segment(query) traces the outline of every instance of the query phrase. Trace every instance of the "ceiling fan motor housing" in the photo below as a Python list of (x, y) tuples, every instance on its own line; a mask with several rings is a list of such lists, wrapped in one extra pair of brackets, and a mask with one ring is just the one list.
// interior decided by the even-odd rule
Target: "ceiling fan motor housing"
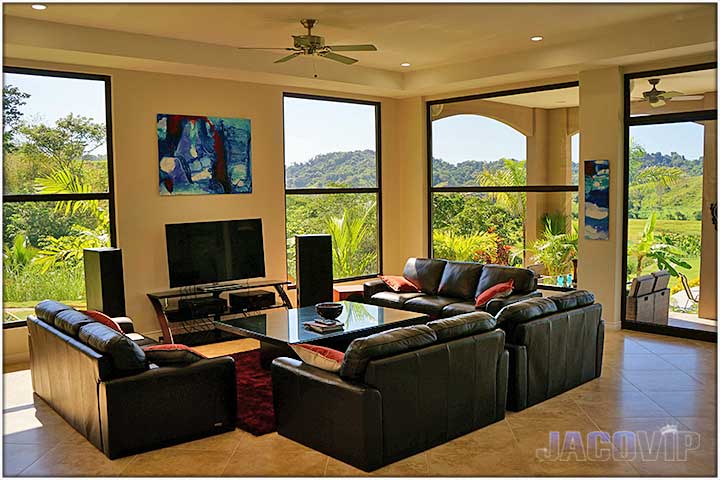
[(314, 35), (301, 35), (297, 36), (293, 35), (294, 43), (294, 47), (301, 49), (309, 53), (313, 53), (318, 50), (322, 49), (325, 45), (325, 41), (323, 37)]

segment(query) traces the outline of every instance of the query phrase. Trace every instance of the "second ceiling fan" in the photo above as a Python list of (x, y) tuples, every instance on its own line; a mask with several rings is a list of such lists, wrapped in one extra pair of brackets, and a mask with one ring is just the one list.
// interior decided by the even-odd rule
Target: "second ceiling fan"
[(315, 55), (349, 65), (355, 63), (359, 60), (336, 53), (337, 52), (370, 51), (377, 51), (377, 48), (371, 44), (345, 45), (326, 45), (324, 37), (312, 34), (312, 29), (319, 22), (315, 19), (303, 19), (299, 22), (307, 29), (307, 34), (303, 35), (293, 35), (293, 47), (238, 47), (242, 49), (275, 50), (280, 50), (291, 51), (292, 53), (277, 60), (273, 63), (283, 63), (303, 55)]

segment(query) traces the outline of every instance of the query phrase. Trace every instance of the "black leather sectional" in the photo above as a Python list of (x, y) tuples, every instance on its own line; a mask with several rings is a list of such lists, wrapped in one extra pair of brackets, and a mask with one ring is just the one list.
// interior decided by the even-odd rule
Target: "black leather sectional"
[(491, 299), (483, 309), (494, 316), (505, 306), (525, 299), (542, 296), (537, 289), (537, 282), (534, 272), (528, 269), (497, 265), (450, 261), (439, 259), (409, 258), (404, 268), (403, 276), (421, 289), (420, 293), (394, 293), (380, 278), (364, 283), (364, 299), (366, 303), (392, 308), (414, 311), (432, 316), (436, 318), (453, 316), (476, 311), (475, 298), (485, 290), (499, 283), (514, 279), (514, 288), (510, 297)]
[(601, 319), (601, 307), (589, 292), (578, 291), (545, 298), (531, 298), (503, 307), (495, 317), (486, 312), (476, 312), (432, 321), (425, 325), (395, 329), (355, 340), (348, 346), (340, 373), (330, 373), (289, 357), (273, 360), (272, 371), (276, 418), (280, 434), (361, 469), (369, 471), (435, 446), (504, 418), (504, 409), (521, 410), (600, 376), (603, 350), (604, 323)]
[(52, 301), (42, 301), (35, 309), (36, 315), (28, 317), (31, 373), (34, 392), (108, 457), (112, 459), (236, 429), (236, 382), (234, 361), (229, 357), (225, 357), (162, 365), (149, 358), (140, 347), (126, 336), (63, 304)]

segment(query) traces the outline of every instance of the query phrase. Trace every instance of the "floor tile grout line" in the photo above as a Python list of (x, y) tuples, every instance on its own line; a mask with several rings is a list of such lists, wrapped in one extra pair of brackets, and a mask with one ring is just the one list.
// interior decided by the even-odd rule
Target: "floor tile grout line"
[(46, 452), (20, 471), (17, 475), (18, 477), (23, 476), (23, 473), (39, 461), (46, 456), (60, 445), (61, 444), (57, 444), (46, 451)]
[(219, 476), (225, 476), (226, 471), (229, 464), (239, 447), (242, 440), (238, 440), (235, 446), (232, 451), (228, 456), (227, 460), (224, 465)]

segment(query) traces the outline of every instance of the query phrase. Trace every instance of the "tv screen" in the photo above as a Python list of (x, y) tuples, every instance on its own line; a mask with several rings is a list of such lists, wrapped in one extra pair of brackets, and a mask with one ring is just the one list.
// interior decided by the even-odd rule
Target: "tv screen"
[(265, 276), (264, 254), (261, 219), (248, 219), (242, 220), (173, 224), (165, 225), (169, 269), (170, 287), (178, 287), (252, 278)]

